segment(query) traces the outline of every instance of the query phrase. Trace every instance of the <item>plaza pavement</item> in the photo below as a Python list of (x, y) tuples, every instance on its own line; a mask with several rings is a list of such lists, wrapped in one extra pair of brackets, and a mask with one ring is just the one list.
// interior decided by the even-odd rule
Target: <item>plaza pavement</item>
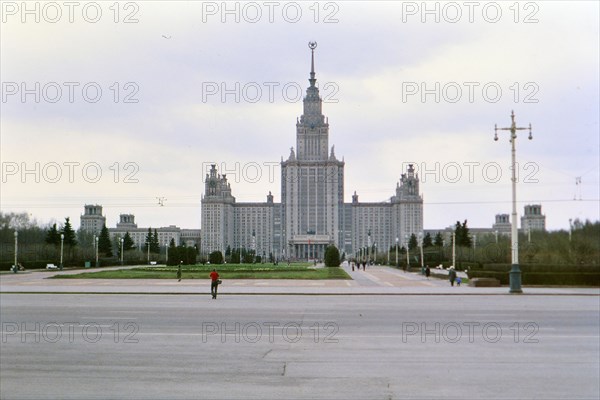
[(397, 399), (444, 400), (571, 399), (584, 400), (600, 398), (600, 300), (598, 288), (524, 288), (524, 296), (508, 295), (508, 287), (494, 288), (450, 287), (448, 282), (384, 267), (367, 267), (366, 271), (348, 271), (354, 280), (226, 280), (216, 301), (209, 298), (209, 279), (157, 280), (45, 279), (54, 275), (80, 273), (76, 271), (36, 271), (0, 275), (0, 399), (10, 399), (292, 399), (386, 400)]
[[(353, 280), (308, 280), (286, 279), (235, 279), (225, 280), (219, 288), (219, 293), (223, 295), (345, 295), (461, 295), (499, 295), (508, 293), (508, 287), (490, 288), (477, 288), (464, 285), (451, 287), (447, 280), (432, 278), (428, 279), (420, 274), (383, 266), (367, 266), (365, 271), (361, 270), (352, 271), (350, 266), (342, 266)], [(171, 280), (165, 279), (47, 279), (53, 276), (67, 275), (111, 269), (134, 268), (135, 266), (126, 267), (92, 268), (82, 270), (46, 270), (28, 271), (16, 274), (0, 274), (0, 293), (96, 293), (141, 294), (205, 294), (209, 292), (210, 280), (202, 275), (178, 282), (175, 277)], [(525, 287), (524, 294), (548, 295), (600, 295), (600, 288), (546, 287)], [(465, 276), (460, 271), (458, 276)]]

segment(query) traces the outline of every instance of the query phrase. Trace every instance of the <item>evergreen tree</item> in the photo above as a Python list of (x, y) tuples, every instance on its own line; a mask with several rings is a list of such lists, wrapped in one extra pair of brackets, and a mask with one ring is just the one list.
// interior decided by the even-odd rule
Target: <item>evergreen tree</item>
[(60, 245), (60, 234), (57, 229), (56, 223), (55, 223), (48, 229), (47, 234), (45, 240), (46, 243), (52, 245), (56, 245), (56, 246)]
[(123, 251), (126, 252), (130, 250), (134, 249), (135, 244), (128, 231), (126, 233), (123, 239)]
[(443, 246), (443, 237), (441, 233), (442, 232), (438, 232), (435, 237), (434, 242), (434, 246), (441, 247)]
[(231, 256), (231, 249), (230, 245), (228, 245), (226, 250), (225, 252), (225, 256), (227, 257)]
[(64, 245), (70, 246), (74, 246), (77, 245), (76, 235), (71, 225), (69, 217), (65, 217), (65, 222), (62, 233), (64, 234)]
[(148, 228), (148, 232), (146, 237), (145, 242), (143, 249), (143, 251), (146, 253), (148, 250), (149, 245), (152, 252), (152, 248), (153, 236), (151, 228)]
[(111, 244), (109, 233), (107, 228), (104, 224), (100, 234), (98, 242), (98, 252), (103, 254), (103, 255), (107, 257), (111, 257), (113, 256), (112, 247), (112, 242)]
[(169, 248), (175, 248), (176, 246), (174, 238), (171, 238), (169, 245)]
[(416, 235), (414, 234), (415, 233), (411, 234), (408, 245), (410, 250), (412, 250), (418, 247), (418, 243)]
[(456, 222), (455, 229), (455, 236), (456, 246), (472, 247), (472, 240), (470, 236), (468, 227), (467, 226), (467, 219), (462, 224), (458, 221)]
[(462, 232), (462, 245), (466, 247), (472, 247), (473, 244), (471, 236), (469, 230), (467, 226), (467, 221), (466, 219), (463, 223), (461, 228)]
[(433, 242), (431, 236), (431, 235), (429, 232), (425, 234), (423, 241), (423, 248), (431, 247), (433, 246)]
[(160, 253), (160, 245), (157, 231), (158, 230), (154, 229), (154, 234), (152, 235), (151, 242), (151, 246), (150, 251), (153, 253)]

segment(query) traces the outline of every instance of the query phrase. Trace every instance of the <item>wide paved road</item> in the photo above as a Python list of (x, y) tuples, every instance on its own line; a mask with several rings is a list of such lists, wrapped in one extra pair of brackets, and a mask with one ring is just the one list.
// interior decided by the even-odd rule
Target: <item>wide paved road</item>
[(600, 398), (599, 296), (423, 295), (337, 295), (323, 296), (247, 295), (222, 296), (212, 301), (208, 295), (56, 294), (5, 294), (0, 295), (2, 334), (0, 358), (0, 398), (5, 399), (108, 399), (117, 398), (162, 399), (214, 398), (225, 399), (580, 399)]

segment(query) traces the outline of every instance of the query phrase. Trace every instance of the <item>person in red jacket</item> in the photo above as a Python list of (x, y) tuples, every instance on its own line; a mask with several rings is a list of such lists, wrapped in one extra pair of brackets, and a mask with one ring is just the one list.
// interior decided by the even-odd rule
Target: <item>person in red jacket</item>
[(211, 282), (211, 290), (212, 298), (215, 299), (217, 298), (218, 281), (219, 275), (214, 268), (213, 270), (210, 274)]

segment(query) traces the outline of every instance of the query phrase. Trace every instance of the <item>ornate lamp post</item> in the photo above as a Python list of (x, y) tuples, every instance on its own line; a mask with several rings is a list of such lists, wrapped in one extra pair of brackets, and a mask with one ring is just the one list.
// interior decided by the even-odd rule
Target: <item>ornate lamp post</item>
[(516, 175), (516, 130), (529, 130), (529, 140), (532, 140), (532, 131), (531, 124), (527, 127), (516, 127), (514, 111), (511, 111), (511, 126), (507, 128), (498, 128), (495, 125), (495, 132), (494, 141), (498, 140), (497, 130), (510, 131), (512, 179), (512, 205), (511, 228), (511, 241), (512, 265), (510, 273), (510, 293), (522, 293), (521, 284), (521, 272), (519, 267), (518, 248), (517, 212), (516, 207), (516, 184), (517, 180)]

